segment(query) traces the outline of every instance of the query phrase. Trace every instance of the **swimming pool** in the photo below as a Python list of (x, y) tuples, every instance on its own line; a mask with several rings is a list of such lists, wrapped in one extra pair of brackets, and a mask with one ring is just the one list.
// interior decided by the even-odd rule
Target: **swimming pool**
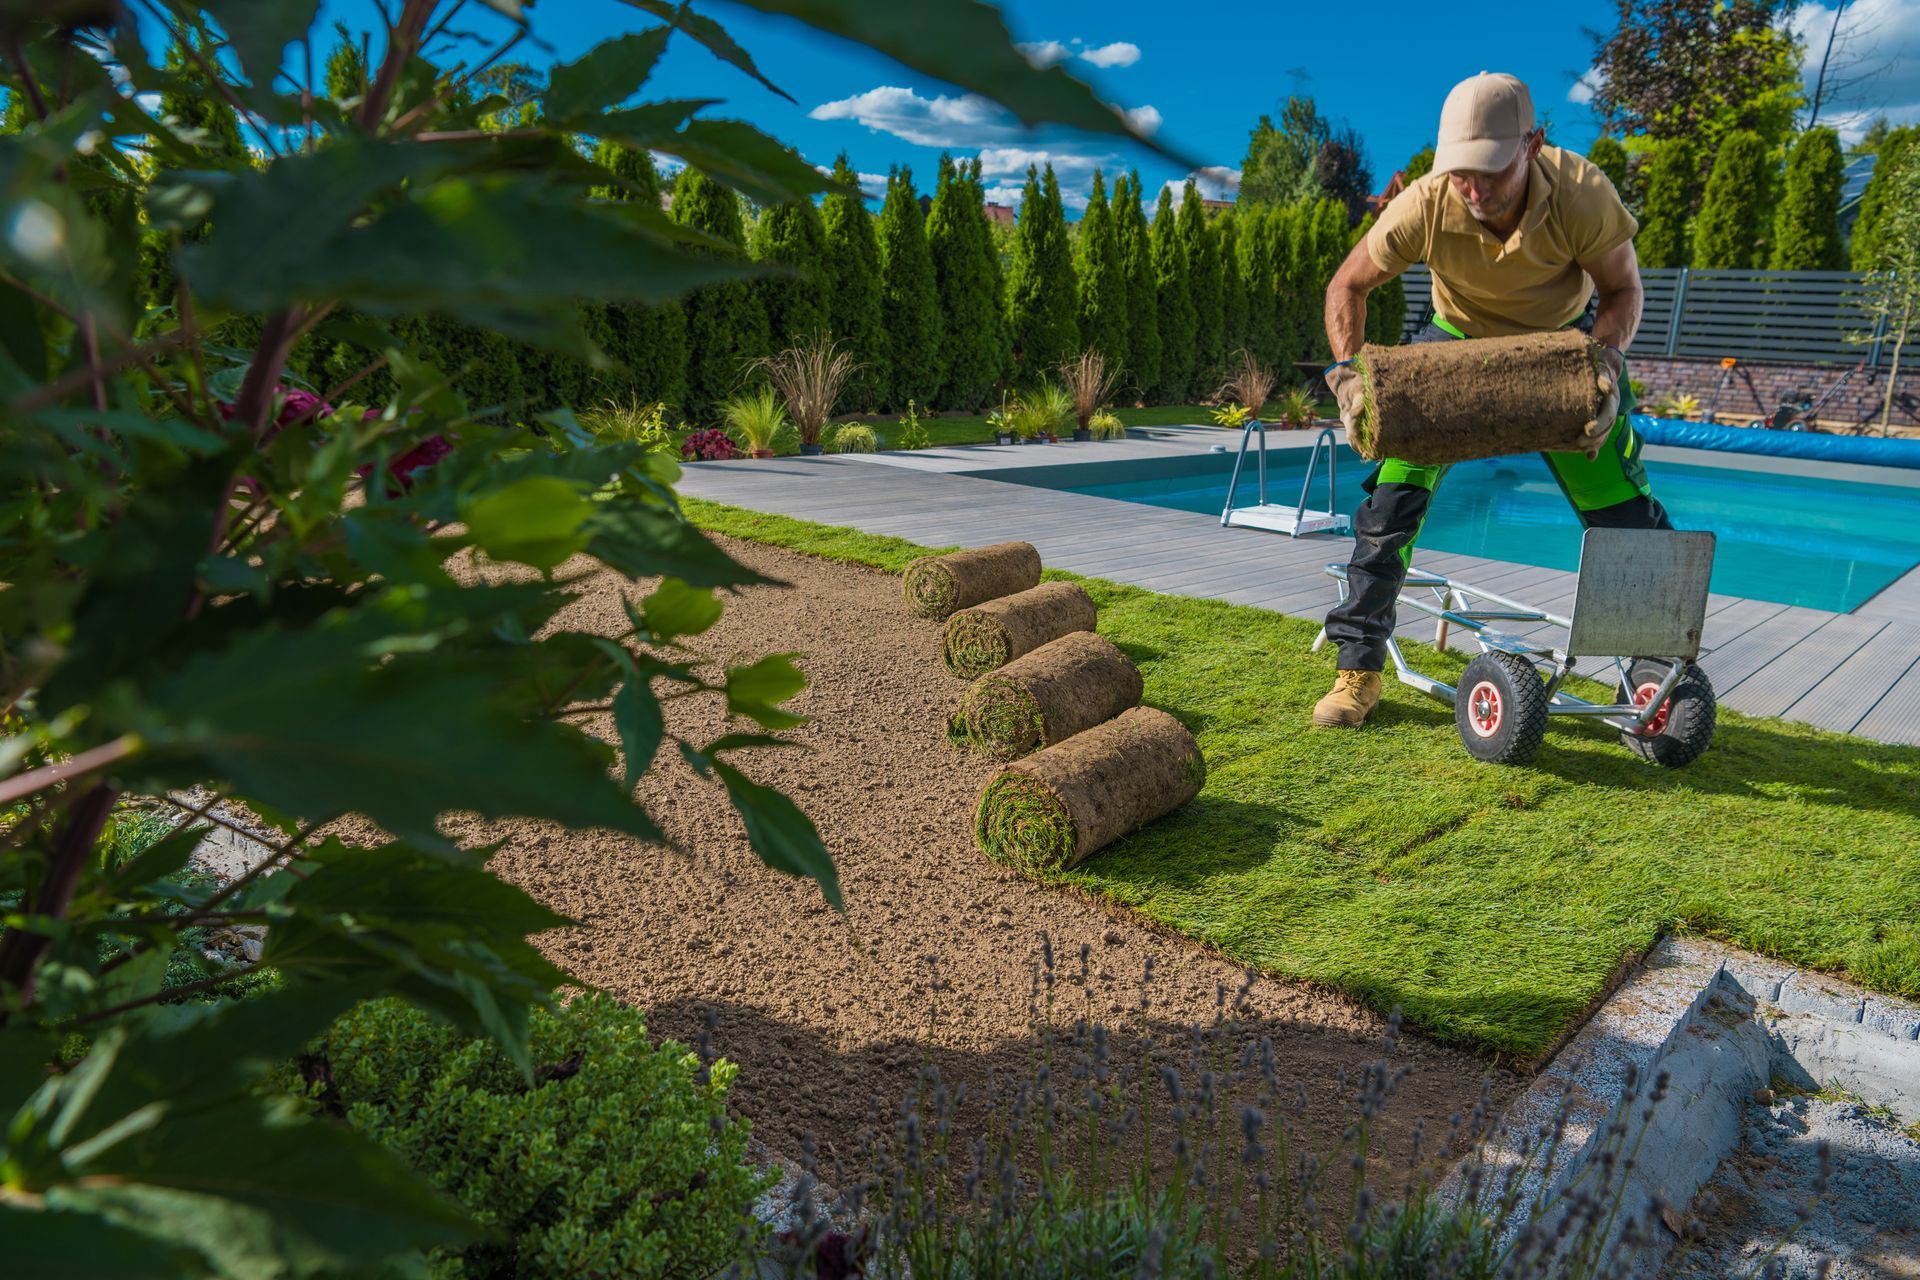
[[(1732, 595), (1845, 613), (1920, 563), (1920, 488), (1651, 459), (1645, 463), (1656, 494), (1680, 528), (1713, 530), (1718, 537), (1712, 589)], [(1533, 454), (1456, 465), (1440, 486), (1420, 541), (1420, 548), (1570, 570), (1577, 567), (1582, 528), (1544, 463)], [(1121, 462), (1025, 468), (984, 473), (987, 478), (1218, 516), (1224, 502), (1234, 455), (1229, 453)], [(1268, 497), (1279, 504), (1297, 501), (1309, 450), (1275, 449), (1269, 452)], [(1340, 449), (1338, 509), (1350, 513), (1363, 499), (1368, 464), (1344, 446)], [(1257, 501), (1251, 457), (1235, 498), (1238, 505)], [(1316, 477), (1310, 506), (1324, 500), (1324, 475)]]

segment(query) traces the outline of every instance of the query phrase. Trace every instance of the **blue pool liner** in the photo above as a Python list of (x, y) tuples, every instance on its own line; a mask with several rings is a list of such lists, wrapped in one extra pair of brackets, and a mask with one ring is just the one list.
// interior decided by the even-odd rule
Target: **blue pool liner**
[(1633, 415), (1632, 424), (1647, 444), (1910, 469), (1920, 469), (1920, 439), (1871, 438), (1727, 426)]

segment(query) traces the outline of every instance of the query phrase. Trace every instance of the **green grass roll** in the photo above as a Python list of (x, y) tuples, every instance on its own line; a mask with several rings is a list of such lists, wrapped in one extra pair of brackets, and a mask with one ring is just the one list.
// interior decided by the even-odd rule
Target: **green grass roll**
[(1423, 466), (1523, 453), (1587, 451), (1611, 429), (1611, 421), (1601, 425), (1597, 436), (1588, 434), (1611, 382), (1598, 345), (1577, 329), (1549, 333), (1392, 346), (1365, 345), (1354, 364), (1363, 379), (1364, 407), (1349, 437), (1352, 448), (1371, 461), (1392, 457)]
[(1091, 631), (1076, 631), (1046, 644), (973, 682), (962, 700), (958, 720), (969, 741), (1004, 759), (1016, 758), (1045, 745), (1057, 743), (1112, 718), (1138, 703), (1143, 693), (1142, 677), (1133, 662), (1109, 641)]
[(1204, 783), (1205, 764), (1194, 737), (1171, 715), (1153, 708), (1138, 707), (1006, 767), (985, 785), (976, 813), (976, 842), (986, 856), (1028, 874), (1044, 876), (1067, 870), (1110, 842), (1178, 809), (1196, 796)]
[(902, 586), (911, 611), (924, 617), (943, 619), (958, 610), (1038, 586), (1042, 567), (1039, 553), (1029, 542), (1011, 542), (919, 559), (908, 565)]
[(943, 642), (943, 662), (954, 675), (970, 679), (981, 676), (1070, 633), (1094, 631), (1097, 620), (1096, 608), (1084, 589), (1074, 583), (1052, 582), (955, 612), (947, 621)]

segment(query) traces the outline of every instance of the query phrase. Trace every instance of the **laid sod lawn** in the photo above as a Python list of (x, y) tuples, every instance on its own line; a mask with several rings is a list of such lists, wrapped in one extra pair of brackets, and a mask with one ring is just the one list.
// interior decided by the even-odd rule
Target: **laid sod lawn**
[[(1693, 767), (1669, 772), (1628, 755), (1611, 731), (1575, 720), (1557, 720), (1532, 767), (1488, 767), (1460, 748), (1449, 709), (1390, 680), (1373, 726), (1357, 733), (1308, 728), (1307, 710), (1332, 681), (1333, 654), (1307, 652), (1316, 624), (1272, 612), (1079, 578), (1100, 609), (1100, 629), (1140, 664), (1148, 703), (1168, 710), (1194, 730), (1210, 766), (1205, 791), (1185, 810), (1101, 852), (1063, 879), (1209, 944), (1240, 963), (1337, 987), (1384, 1009), (1396, 1006), (1432, 1033), (1533, 1060), (1603, 992), (1616, 967), (1671, 931), (1705, 934), (1900, 996), (1920, 996), (1920, 751), (1722, 711), (1714, 747)], [(926, 549), (907, 542), (686, 499), (689, 517), (714, 531), (895, 571)], [(1418, 666), (1457, 675), (1465, 660), (1414, 646)]]

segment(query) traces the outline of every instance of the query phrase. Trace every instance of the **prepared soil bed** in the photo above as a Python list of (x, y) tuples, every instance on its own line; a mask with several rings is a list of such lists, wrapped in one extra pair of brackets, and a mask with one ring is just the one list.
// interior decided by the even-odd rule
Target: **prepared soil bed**
[[(1028, 1078), (1034, 1065), (1033, 1013), (1042, 933), (1053, 939), (1057, 1025), (1088, 1013), (1114, 1030), (1114, 1057), (1139, 1056), (1141, 971), (1155, 957), (1149, 1020), (1162, 1051), (1186, 1059), (1189, 1025), (1212, 1023), (1219, 998), (1239, 990), (1244, 971), (1198, 945), (1071, 888), (1036, 884), (992, 863), (974, 848), (974, 805), (996, 762), (948, 742), (946, 725), (967, 685), (941, 667), (941, 623), (911, 616), (894, 575), (729, 539), (729, 552), (785, 585), (752, 587), (731, 598), (723, 621), (694, 642), (704, 654), (729, 663), (795, 650), (812, 683), (792, 706), (813, 719), (790, 736), (805, 747), (734, 756), (751, 777), (789, 793), (816, 822), (840, 873), (848, 914), (834, 913), (814, 885), (767, 869), (753, 854), (719, 784), (700, 779), (672, 751), (663, 751), (641, 784), (646, 803), (680, 853), (604, 833), (570, 833), (532, 822), (474, 824), (453, 833), (465, 842), (504, 840), (495, 868), (581, 924), (542, 940), (558, 965), (646, 1010), (651, 1032), (696, 1043), (710, 1024), (710, 1049), (741, 1064), (733, 1101), (772, 1150), (794, 1157), (804, 1134), (815, 1134), (829, 1179), (834, 1155), (854, 1158), (854, 1135), (871, 1117), (891, 1118), (926, 1064), (979, 1099), (993, 1077)], [(1273, 1038), (1281, 1074), (1305, 1087), (1312, 1108), (1306, 1126), (1324, 1145), (1342, 1124), (1341, 1079), (1377, 1057), (1386, 1019), (1350, 998), (1291, 980), (1254, 981), (1236, 1035)], [(1489, 1069), (1484, 1058), (1403, 1034), (1394, 1060), (1413, 1069), (1380, 1128), (1382, 1156), (1405, 1151), (1416, 1120), (1426, 1120), (1429, 1151), (1452, 1113), (1471, 1111)], [(638, 589), (611, 575), (559, 619), (561, 627), (624, 630), (622, 596)], [(694, 699), (667, 704), (676, 729), (700, 742), (725, 731), (718, 708)], [(1505, 1101), (1516, 1079), (1497, 1073), (1493, 1100)], [(1090, 948), (1085, 991), (1077, 981), (1081, 946)]]

